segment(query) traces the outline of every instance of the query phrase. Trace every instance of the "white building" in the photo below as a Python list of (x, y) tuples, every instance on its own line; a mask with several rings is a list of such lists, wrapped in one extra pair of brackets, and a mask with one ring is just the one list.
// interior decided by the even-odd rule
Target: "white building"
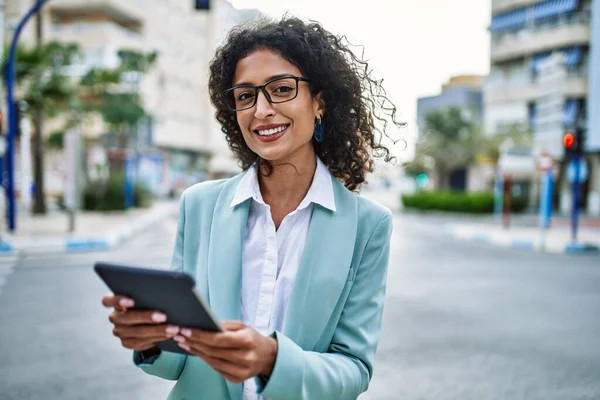
[[(211, 177), (213, 173), (230, 174), (240, 170), (231, 158), (223, 135), (214, 118), (214, 111), (208, 96), (208, 66), (217, 45), (232, 26), (247, 19), (261, 15), (257, 10), (235, 10), (227, 0), (211, 0), (211, 11), (196, 11), (191, 0), (50, 0), (43, 8), (43, 41), (55, 40), (79, 44), (84, 54), (83, 64), (74, 66), (69, 71), (74, 77), (82, 75), (91, 67), (114, 67), (118, 64), (117, 51), (124, 48), (146, 51), (156, 50), (159, 54), (157, 64), (143, 80), (140, 86), (146, 108), (154, 118), (152, 125), (145, 128), (147, 145), (160, 150), (172, 172), (185, 176), (186, 185), (193, 181)], [(10, 40), (18, 22), (34, 2), (19, 0), (5, 0), (5, 17), (6, 39)], [(83, 134), (100, 145), (102, 136), (109, 130), (98, 116), (86, 122), (83, 127)], [(31, 19), (22, 33), (20, 42), (31, 45), (35, 44), (35, 20)], [(50, 122), (45, 125), (45, 136), (57, 128)], [(47, 163), (52, 164), (51, 156)]]
[[(513, 127), (534, 132), (530, 166), (534, 166), (537, 158), (542, 151), (547, 151), (553, 156), (557, 164), (563, 163), (559, 171), (559, 180), (563, 182), (564, 158), (562, 147), (562, 134), (582, 121), (587, 127), (586, 160), (592, 172), (589, 181), (583, 185), (584, 205), (589, 213), (600, 215), (600, 119), (595, 112), (600, 106), (600, 0), (492, 0), (492, 8), (490, 73), (484, 88), (485, 130), (490, 135)], [(550, 91), (555, 91), (562, 99), (562, 108), (558, 110), (562, 115), (557, 125), (550, 130), (539, 126), (541, 98)], [(540, 65), (552, 55), (557, 53), (562, 55), (566, 72), (560, 82), (552, 82), (550, 87), (540, 79)], [(511, 171), (511, 163), (505, 163), (505, 173), (515, 173), (523, 185), (531, 186), (534, 199), (538, 178), (535, 169), (524, 170), (521, 162)], [(569, 196), (562, 196), (561, 209), (566, 212), (569, 207), (567, 203)], [(563, 191), (568, 191), (568, 185), (562, 184)]]

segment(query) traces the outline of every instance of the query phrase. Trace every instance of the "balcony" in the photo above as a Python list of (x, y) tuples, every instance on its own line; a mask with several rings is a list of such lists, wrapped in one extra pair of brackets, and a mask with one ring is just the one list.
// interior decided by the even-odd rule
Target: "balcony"
[(51, 30), (52, 38), (60, 41), (77, 43), (82, 47), (93, 47), (104, 46), (108, 44), (119, 47), (140, 48), (143, 44), (143, 39), (142, 35), (136, 32), (125, 28), (113, 22), (95, 22), (79, 21), (81, 22), (61, 23), (53, 23)]
[[(527, 103), (534, 102), (540, 97), (542, 91), (539, 84), (533, 83), (514, 85), (494, 83), (488, 83), (485, 88), (484, 100), (486, 104), (502, 103), (509, 102), (523, 102)], [(582, 98), (587, 96), (588, 87), (587, 74), (584, 70), (576, 70), (568, 72), (567, 78), (562, 84), (562, 92), (565, 97), (574, 98)]]
[(520, 31), (500, 34), (492, 36), (490, 57), (493, 65), (516, 59), (527, 57), (532, 54), (551, 50), (559, 48), (588, 44), (590, 41), (590, 26), (591, 16), (589, 12), (571, 14), (530, 26)]
[(492, 13), (499, 13), (522, 7), (530, 6), (544, 0), (492, 0)]
[(133, 6), (124, 1), (114, 0), (54, 0), (47, 5), (54, 20), (61, 22), (69, 22), (79, 20), (101, 20), (112, 21), (130, 30), (141, 32), (143, 25), (143, 17), (137, 9)]

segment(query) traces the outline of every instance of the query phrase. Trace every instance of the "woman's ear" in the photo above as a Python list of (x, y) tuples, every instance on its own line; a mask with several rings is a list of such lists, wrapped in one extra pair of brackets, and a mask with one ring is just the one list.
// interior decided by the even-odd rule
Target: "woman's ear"
[(320, 116), (322, 117), (325, 113), (325, 103), (323, 99), (322, 92), (320, 92), (314, 97), (313, 101), (313, 105), (315, 116)]

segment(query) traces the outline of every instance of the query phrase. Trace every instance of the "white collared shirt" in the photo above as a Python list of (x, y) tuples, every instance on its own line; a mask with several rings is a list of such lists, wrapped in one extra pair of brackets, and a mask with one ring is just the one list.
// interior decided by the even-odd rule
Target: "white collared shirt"
[[(297, 208), (283, 219), (278, 230), (275, 229), (269, 206), (263, 200), (258, 181), (257, 170), (254, 165), (245, 173), (240, 182), (231, 204), (232, 208), (250, 198), (251, 202), (244, 238), (242, 261), (242, 288), (241, 301), (242, 321), (264, 335), (268, 335), (276, 330), (280, 331), (284, 329), (287, 308), (305, 245), (313, 208), (315, 203), (332, 211), (336, 211), (333, 190), (332, 177), (323, 162), (317, 157), (317, 165), (313, 181), (305, 197)], [(243, 400), (259, 400), (254, 379), (248, 379), (243, 384)]]

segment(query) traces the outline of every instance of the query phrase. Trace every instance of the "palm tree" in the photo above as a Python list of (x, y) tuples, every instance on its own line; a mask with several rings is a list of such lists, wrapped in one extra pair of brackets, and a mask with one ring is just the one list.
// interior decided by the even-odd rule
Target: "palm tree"
[[(22, 100), (28, 104), (28, 115), (36, 121), (34, 135), (34, 177), (35, 191), (33, 209), (33, 214), (43, 214), (46, 210), (44, 192), (43, 138), (40, 116), (55, 117), (62, 111), (68, 109), (76, 90), (70, 77), (65, 74), (65, 68), (76, 62), (82, 56), (79, 47), (75, 44), (67, 44), (53, 41), (34, 48), (18, 46), (15, 61), (16, 82), (17, 90)], [(2, 70), (6, 70), (6, 60), (3, 60)]]
[(119, 146), (122, 150), (127, 147), (127, 142), (130, 135), (141, 121), (149, 116), (143, 104), (139, 89), (140, 80), (155, 64), (158, 56), (157, 52), (144, 53), (133, 50), (121, 50), (118, 52), (119, 64), (115, 69), (92, 68), (83, 76), (80, 83), (81, 89), (81, 95), (80, 100), (84, 108), (91, 111), (99, 112), (112, 131), (117, 134)]
[(434, 160), (433, 168), (437, 189), (449, 189), (449, 176), (452, 171), (465, 167), (474, 161), (475, 153), (474, 149), (477, 145), (477, 133), (474, 128), (474, 124), (464, 115), (463, 110), (457, 107), (450, 108), (433, 111), (425, 116), (425, 136), (417, 145), (417, 158), (422, 159), (428, 156)]
[(508, 137), (517, 138), (521, 141), (526, 139), (527, 133), (515, 128), (505, 132), (491, 136), (484, 135), (481, 125), (469, 118), (467, 110), (456, 107), (450, 107), (445, 109), (435, 110), (425, 116), (425, 135), (417, 145), (415, 160), (406, 167), (407, 171), (415, 175), (433, 169), (435, 177), (435, 187), (444, 190), (449, 188), (449, 177), (453, 171), (464, 168), (482, 161), (494, 164), (498, 161), (500, 143)]

